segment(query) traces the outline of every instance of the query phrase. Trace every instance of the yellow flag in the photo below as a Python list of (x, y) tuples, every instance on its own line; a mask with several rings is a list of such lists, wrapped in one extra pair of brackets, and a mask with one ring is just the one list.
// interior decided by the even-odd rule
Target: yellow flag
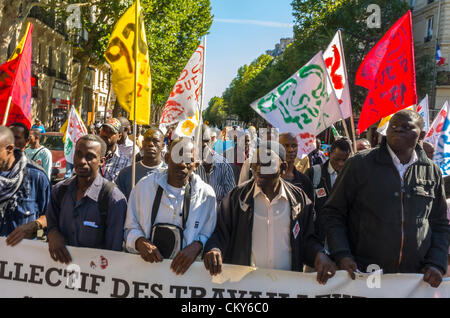
[[(151, 79), (148, 48), (146, 41), (146, 36), (144, 28), (142, 8), (138, 0), (125, 12), (116, 25), (106, 51), (105, 57), (112, 69), (112, 84), (119, 103), (130, 115), (130, 120), (134, 119), (133, 113), (134, 101), (134, 90), (137, 89), (137, 97), (136, 120), (137, 124), (148, 125), (150, 120), (151, 100)], [(135, 54), (134, 50), (135, 34), (139, 33), (138, 41), (137, 64), (137, 68), (134, 58)], [(138, 32), (136, 32), (136, 8), (138, 11)], [(135, 70), (139, 71), (138, 72), (137, 84), (135, 88)]]
[(13, 54), (8, 61), (8, 62), (14, 59), (20, 54), (22, 53), (23, 47), (28, 34), (31, 25), (30, 21), (27, 26), (26, 31), (24, 35), (16, 48), (13, 53)]

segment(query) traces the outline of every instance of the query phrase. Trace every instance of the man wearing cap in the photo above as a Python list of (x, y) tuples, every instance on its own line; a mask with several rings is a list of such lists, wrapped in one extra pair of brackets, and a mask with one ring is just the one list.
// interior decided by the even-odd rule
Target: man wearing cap
[(101, 169), (101, 173), (104, 178), (110, 181), (114, 181), (122, 169), (130, 165), (131, 165), (131, 159), (125, 155), (121, 153), (117, 144), (122, 135), (123, 129), (121, 122), (117, 118), (112, 118), (105, 122), (102, 126), (100, 130), (100, 136), (105, 142), (107, 146), (107, 151), (104, 165)]
[(256, 159), (251, 166), (254, 178), (232, 190), (222, 201), (217, 214), (217, 224), (215, 230), (205, 245), (204, 262), (206, 268), (212, 276), (219, 274), (222, 270), (222, 262), (224, 263), (270, 269), (298, 271), (302, 271), (305, 264), (316, 267), (318, 283), (325, 284), (335, 273), (336, 269), (335, 265), (323, 252), (323, 248), (314, 231), (314, 206), (303, 190), (285, 181), (281, 177), (287, 169), (286, 154), (283, 146), (273, 141), (261, 144), (255, 153)]

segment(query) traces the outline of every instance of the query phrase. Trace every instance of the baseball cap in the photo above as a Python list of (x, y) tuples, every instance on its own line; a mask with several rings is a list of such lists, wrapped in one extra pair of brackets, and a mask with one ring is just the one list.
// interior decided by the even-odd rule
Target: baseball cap
[(123, 132), (123, 128), (121, 122), (116, 118), (111, 118), (107, 120), (102, 126), (107, 126), (112, 129), (115, 133), (121, 133)]

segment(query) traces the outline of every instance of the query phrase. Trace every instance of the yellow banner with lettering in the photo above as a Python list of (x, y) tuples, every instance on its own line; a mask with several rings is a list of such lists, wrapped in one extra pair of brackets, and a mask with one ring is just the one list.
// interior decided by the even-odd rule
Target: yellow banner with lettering
[[(137, 0), (125, 13), (116, 24), (106, 51), (105, 57), (112, 69), (112, 84), (119, 103), (130, 115), (130, 120), (134, 119), (133, 113), (134, 101), (134, 90), (137, 89), (137, 97), (136, 120), (137, 124), (149, 125), (151, 106), (151, 76), (148, 49), (144, 27), (143, 14), (139, 1)], [(135, 34), (138, 33), (137, 67), (134, 59), (135, 53)], [(135, 21), (136, 9), (138, 10), (138, 32), (136, 32), (136, 25)], [(134, 80), (136, 69), (138, 72), (138, 78), (136, 88)]]

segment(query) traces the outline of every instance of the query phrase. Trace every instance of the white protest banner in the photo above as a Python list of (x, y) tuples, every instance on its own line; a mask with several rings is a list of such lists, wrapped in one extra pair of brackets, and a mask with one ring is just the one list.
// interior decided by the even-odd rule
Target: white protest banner
[(0, 298), (32, 297), (85, 298), (91, 297), (194, 298), (198, 297), (217, 298), (259, 298), (280, 297), (303, 298), (396, 297), (415, 297), (446, 298), (450, 297), (450, 281), (444, 281), (436, 290), (423, 281), (423, 275), (413, 274), (382, 275), (378, 272), (358, 275), (355, 281), (350, 279), (347, 272), (340, 271), (324, 285), (316, 283), (316, 273), (300, 273), (288, 271), (268, 270), (242, 266), (224, 265), (222, 274), (212, 278), (201, 262), (195, 262), (183, 276), (178, 276), (171, 272), (169, 260), (152, 264), (143, 261), (139, 255), (95, 249), (67, 247), (74, 262), (68, 266), (53, 261), (49, 254), (47, 244), (35, 241), (25, 240), (15, 247), (6, 246), (5, 237), (0, 240)]
[(341, 31), (339, 30), (325, 51), (323, 56), (332, 84), (332, 86), (328, 88), (328, 94), (330, 94), (333, 87), (342, 112), (343, 118), (344, 120), (352, 116), (352, 110), (349, 83), (346, 74), (346, 67), (344, 57), (344, 53), (342, 41)]
[(443, 126), (441, 131), (437, 140), (437, 146), (435, 149), (434, 160), (441, 169), (443, 177), (450, 176), (450, 112), (447, 111), (447, 115), (445, 118)]
[(444, 105), (442, 107), (440, 111), (434, 120), (426, 136), (425, 140), (433, 145), (435, 149), (437, 148), (438, 140), (443, 128), (445, 120), (449, 112), (449, 105), (447, 100)]
[(251, 107), (262, 117), (281, 132), (293, 132), (297, 137), (299, 146), (298, 155), (307, 154), (316, 148), (315, 136), (336, 122), (342, 119), (342, 117), (334, 90), (328, 93), (331, 84), (323, 58), (322, 52), (319, 52), (302, 68), (282, 84), (260, 99), (252, 103)]
[(66, 161), (73, 164), (73, 158), (75, 150), (75, 146), (79, 138), (80, 138), (88, 133), (86, 128), (81, 118), (76, 110), (74, 106), (72, 106), (69, 114), (67, 130), (66, 129), (65, 138), (64, 152)]
[(196, 50), (191, 57), (181, 74), (171, 93), (161, 116), (160, 123), (160, 127), (164, 132), (166, 127), (181, 121), (187, 120), (196, 115), (196, 111), (200, 109), (201, 94), (201, 90), (203, 83), (204, 61), (205, 53), (204, 41)]
[(428, 95), (426, 95), (426, 96), (417, 106), (416, 110), (424, 119), (424, 129), (422, 129), (426, 132), (428, 132), (430, 126), (429, 119), (429, 110), (428, 99)]

